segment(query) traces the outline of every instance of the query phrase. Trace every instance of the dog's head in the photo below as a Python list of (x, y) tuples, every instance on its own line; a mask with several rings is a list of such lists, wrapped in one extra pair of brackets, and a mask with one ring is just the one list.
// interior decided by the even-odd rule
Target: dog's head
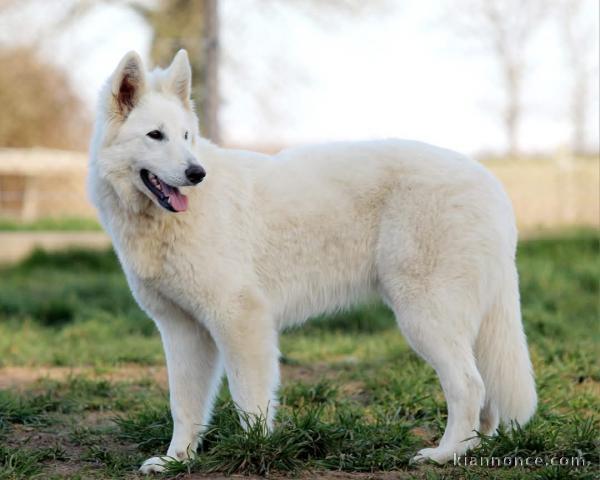
[(166, 70), (157, 69), (147, 74), (138, 53), (132, 52), (125, 55), (110, 78), (101, 96), (99, 112), (92, 149), (92, 168), (96, 168), (96, 173), (110, 184), (123, 204), (137, 211), (152, 204), (172, 212), (181, 212), (187, 210), (188, 200), (180, 188), (198, 185), (206, 175), (204, 168), (194, 154), (194, 145), (199, 141), (198, 122), (191, 99), (191, 70), (186, 50), (180, 50)]

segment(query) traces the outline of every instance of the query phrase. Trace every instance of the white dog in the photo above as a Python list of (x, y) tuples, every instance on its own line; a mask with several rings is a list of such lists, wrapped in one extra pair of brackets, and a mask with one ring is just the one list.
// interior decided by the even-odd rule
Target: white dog
[[(454, 152), (417, 142), (395, 140), (331, 144), (286, 150), (274, 156), (219, 148), (200, 137), (190, 95), (191, 71), (186, 51), (179, 51), (168, 70), (145, 71), (137, 53), (124, 56), (101, 95), (91, 152), (89, 184), (91, 195), (120, 260), (136, 300), (158, 325), (166, 353), (174, 430), (167, 456), (186, 460), (196, 449), (202, 426), (209, 422), (213, 401), (224, 369), (234, 402), (245, 412), (265, 415), (271, 428), (279, 383), (278, 331), (312, 316), (350, 306), (376, 293), (394, 312), (400, 329), (414, 350), (437, 371), (448, 405), (448, 425), (438, 447), (421, 450), (414, 459), (444, 462), (474, 446), (474, 431), (492, 434), (500, 421), (525, 423), (536, 410), (536, 393), (520, 312), (517, 271), (515, 265), (516, 231), (511, 205), (499, 182), (481, 165)], [(142, 472), (162, 471), (166, 457), (154, 457), (143, 463)]]

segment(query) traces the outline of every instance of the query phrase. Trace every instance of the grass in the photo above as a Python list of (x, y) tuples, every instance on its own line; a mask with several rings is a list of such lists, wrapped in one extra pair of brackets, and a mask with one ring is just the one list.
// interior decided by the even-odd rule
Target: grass
[(17, 478), (29, 479), (38, 478), (43, 478), (43, 462), (52, 461), (64, 461), (66, 457), (63, 450), (59, 447), (38, 449), (35, 451), (7, 447), (0, 445), (0, 480), (9, 480)]
[(0, 232), (7, 231), (11, 232), (16, 231), (100, 231), (101, 227), (97, 221), (89, 218), (67, 217), (51, 218), (51, 217), (39, 219), (31, 222), (25, 222), (9, 218), (0, 217)]
[[(412, 466), (407, 462), (418, 449), (433, 445), (441, 437), (446, 420), (445, 402), (434, 372), (415, 356), (397, 331), (391, 313), (378, 303), (327, 318), (312, 319), (304, 328), (291, 330), (281, 337), (283, 380), (275, 432), (268, 436), (260, 419), (248, 419), (253, 428), (244, 433), (224, 384), (198, 456), (190, 463), (171, 462), (166, 478), (194, 473), (208, 476), (236, 473), (249, 475), (312, 478), (318, 472), (341, 471), (350, 478), (392, 471), (400, 478), (467, 479), (590, 479), (598, 477), (600, 426), (600, 370), (597, 359), (600, 335), (598, 330), (600, 251), (596, 232), (577, 232), (522, 242), (518, 253), (524, 320), (536, 372), (540, 401), (538, 412), (529, 425), (503, 429), (495, 437), (482, 437), (481, 445), (469, 455), (469, 459), (500, 458), (512, 466), (496, 467), (478, 465)], [(146, 457), (166, 452), (172, 429), (159, 338), (151, 322), (135, 306), (113, 252), (74, 251), (52, 254), (37, 252), (21, 264), (3, 270), (0, 294), (0, 362), (8, 369), (0, 370), (0, 385), (17, 385), (0, 391), (0, 479), (51, 478), (137, 478), (136, 469)], [(544, 464), (558, 458), (586, 460), (587, 466), (572, 467)], [(536, 467), (519, 465), (524, 457), (538, 457), (545, 463)], [(47, 371), (58, 378), (29, 381)]]

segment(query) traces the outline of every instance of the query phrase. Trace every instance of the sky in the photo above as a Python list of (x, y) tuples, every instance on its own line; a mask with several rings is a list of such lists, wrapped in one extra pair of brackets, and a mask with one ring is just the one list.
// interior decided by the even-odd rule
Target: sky
[[(256, 0), (222, 0), (220, 6), (223, 59), (221, 70), (221, 121), (225, 143), (240, 145), (285, 145), (334, 140), (354, 140), (395, 137), (417, 139), (468, 153), (503, 150), (505, 141), (499, 115), (503, 94), (494, 59), (473, 42), (467, 42), (453, 33), (442, 20), (443, 1), (385, 1), (383, 6), (353, 15), (299, 9), (291, 2)], [(91, 110), (102, 84), (127, 50), (136, 50), (148, 60), (152, 32), (140, 17), (126, 8), (110, 5), (95, 8), (60, 35), (60, 40), (44, 51), (47, 57), (67, 69), (74, 85)], [(548, 21), (540, 30), (527, 51), (528, 69), (525, 85), (525, 116), (521, 131), (521, 145), (527, 151), (546, 151), (563, 148), (569, 140), (568, 93), (570, 78), (555, 25)], [(590, 107), (587, 129), (589, 146), (598, 148), (598, 67), (597, 46), (588, 53), (595, 63), (595, 74), (590, 77)], [(48, 15), (57, 15), (70, 4), (70, 0), (47, 0), (44, 14), (21, 11), (32, 22), (44, 27)], [(583, 0), (586, 16), (598, 33), (599, 1)], [(20, 41), (14, 32), (8, 40), (0, 24), (0, 41)]]

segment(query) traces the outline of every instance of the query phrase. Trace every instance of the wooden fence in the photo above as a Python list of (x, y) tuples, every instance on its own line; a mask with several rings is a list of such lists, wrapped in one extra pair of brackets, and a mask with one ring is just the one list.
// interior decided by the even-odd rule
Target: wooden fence
[[(551, 229), (575, 226), (599, 227), (600, 217), (600, 164), (597, 158), (576, 159), (566, 156), (533, 160), (496, 160), (484, 162), (504, 184), (513, 202), (520, 229), (526, 233), (541, 229)], [(30, 150), (0, 149), (0, 216), (30, 221), (46, 217), (94, 217), (95, 213), (87, 198), (85, 181), (87, 166), (87, 155), (83, 153), (34, 149)]]

